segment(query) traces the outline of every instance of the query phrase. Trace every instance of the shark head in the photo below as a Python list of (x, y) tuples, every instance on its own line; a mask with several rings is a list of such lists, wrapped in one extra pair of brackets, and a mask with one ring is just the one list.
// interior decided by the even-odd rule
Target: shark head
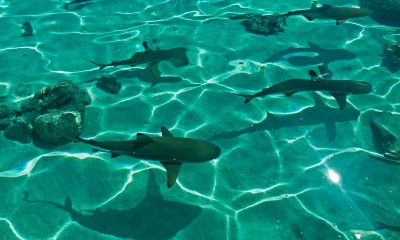
[(191, 158), (186, 160), (193, 162), (206, 162), (212, 160), (216, 158), (220, 155), (221, 151), (220, 147), (212, 143), (206, 141), (200, 140), (193, 140), (192, 146), (190, 151), (192, 153), (187, 155)]

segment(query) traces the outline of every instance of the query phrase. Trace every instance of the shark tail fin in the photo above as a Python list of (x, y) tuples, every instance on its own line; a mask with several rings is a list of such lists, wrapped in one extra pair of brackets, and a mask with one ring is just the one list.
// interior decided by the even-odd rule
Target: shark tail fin
[(107, 64), (100, 64), (90, 60), (87, 60), (90, 62), (94, 64), (99, 67), (99, 70), (101, 70), (108, 66)]

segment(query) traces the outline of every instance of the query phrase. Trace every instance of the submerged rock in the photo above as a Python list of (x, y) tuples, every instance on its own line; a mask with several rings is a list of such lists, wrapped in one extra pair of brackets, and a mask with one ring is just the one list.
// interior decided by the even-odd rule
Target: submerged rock
[(244, 20), (240, 23), (245, 27), (248, 32), (250, 32), (261, 35), (266, 35), (277, 34), (280, 32), (284, 32), (284, 28), (281, 26), (286, 23), (285, 22), (285, 18), (280, 16), (272, 15), (265, 15), (248, 14), (244, 14), (240, 15), (235, 15), (229, 18), (229, 19), (234, 20), (239, 20), (243, 19)]
[(384, 46), (383, 53), (380, 55), (384, 58), (382, 58), (381, 66), (386, 68), (393, 73), (398, 72), (396, 71), (400, 70), (400, 46), (399, 44), (395, 44), (389, 45), (388, 44)]
[(0, 105), (0, 131), (1, 131), (7, 128), (7, 126), (11, 124), (16, 115), (17, 111), (14, 109), (8, 106), (4, 105)]
[(88, 94), (84, 91), (80, 89), (71, 81), (61, 81), (53, 87), (49, 86), (43, 87), (40, 91), (36, 92), (33, 97), (28, 99), (22, 103), (18, 111), (5, 106), (0, 106), (0, 128), (5, 129), (5, 135), (8, 139), (18, 141), (24, 143), (30, 142), (33, 136), (34, 143), (39, 144), (43, 143), (48, 144), (56, 144), (65, 143), (69, 141), (55, 134), (51, 126), (54, 125), (66, 133), (76, 135), (80, 135), (82, 118), (86, 105), (90, 104), (91, 100)]
[(21, 37), (28, 37), (33, 36), (33, 30), (32, 26), (30, 22), (27, 21), (22, 24), (23, 34), (22, 32)]
[(72, 111), (70, 112), (61, 112), (49, 113), (41, 115), (34, 120), (33, 125), (34, 132), (36, 139), (35, 139), (47, 144), (60, 144), (65, 143), (71, 141), (58, 135), (54, 130), (54, 126), (58, 129), (62, 131), (67, 133), (72, 136), (79, 136), (81, 132), (81, 121), (82, 121), (80, 113)]
[(101, 78), (97, 79), (96, 86), (98, 88), (108, 93), (113, 94), (118, 94), (121, 88), (121, 84), (118, 80), (117, 78), (103, 75)]
[(31, 125), (27, 122), (20, 120), (14, 122), (7, 126), (5, 130), (4, 135), (7, 139), (12, 140), (14, 140), (23, 143), (29, 143), (31, 140), (32, 133), (32, 129)]
[(400, 0), (359, 0), (360, 6), (360, 7), (367, 8), (373, 10), (372, 14), (370, 16), (371, 18), (380, 23), (385, 25), (392, 26), (400, 26), (400, 16), (398, 13), (400, 10)]

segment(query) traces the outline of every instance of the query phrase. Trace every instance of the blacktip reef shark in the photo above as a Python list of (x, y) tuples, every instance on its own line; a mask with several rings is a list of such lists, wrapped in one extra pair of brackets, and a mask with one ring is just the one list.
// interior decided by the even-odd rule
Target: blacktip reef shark
[[(160, 189), (156, 181), (156, 175), (153, 171), (149, 171), (148, 181), (146, 194), (142, 201), (135, 206), (124, 209), (114, 209), (107, 206), (103, 209), (98, 208), (91, 210), (74, 210), (72, 199), (66, 196), (64, 204), (51, 201), (29, 199), (29, 194), (25, 191), (24, 201), (35, 205), (45, 204), (53, 206), (68, 214), (71, 220), (83, 227), (100, 233), (106, 235), (117, 237), (123, 239), (155, 239), (160, 240), (171, 239), (179, 232), (191, 223), (202, 211), (201, 207), (188, 204), (177, 201), (165, 200), (161, 194)], [(156, 226), (157, 231), (153, 230)]]
[(189, 61), (186, 53), (188, 49), (184, 47), (180, 47), (162, 50), (158, 49), (154, 50), (150, 49), (147, 42), (145, 41), (142, 43), (145, 50), (144, 52), (138, 52), (134, 54), (131, 58), (125, 60), (112, 62), (108, 64), (100, 64), (90, 60), (90, 62), (98, 66), (99, 66), (99, 70), (103, 69), (110, 66), (114, 67), (123, 65), (127, 65), (133, 67), (138, 65), (156, 62), (165, 61), (169, 61), (175, 65), (173, 66), (185, 66), (189, 64)]
[(249, 95), (245, 94), (240, 94), (232, 93), (245, 98), (244, 103), (249, 103), (253, 99), (259, 97), (263, 98), (268, 95), (279, 93), (282, 93), (289, 97), (298, 92), (305, 91), (326, 91), (330, 93), (336, 100), (338, 104), (340, 109), (344, 109), (346, 105), (346, 101), (347, 95), (352, 94), (364, 94), (372, 92), (372, 87), (369, 83), (361, 81), (351, 80), (334, 80), (330, 79), (332, 73), (325, 66), (321, 65), (319, 68), (320, 72), (323, 74), (321, 78), (315, 71), (311, 70), (309, 72), (311, 79), (290, 79), (273, 85), (267, 88), (262, 89), (260, 92), (253, 94)]
[(385, 152), (383, 155), (377, 154), (368, 154), (368, 156), (372, 159), (380, 161), (389, 165), (400, 165), (400, 151), (387, 151), (389, 152)]
[(84, 7), (93, 3), (92, 0), (76, 0), (69, 2), (65, 4), (64, 3), (64, 8), (67, 10), (71, 11), (78, 10)]
[(322, 64), (327, 65), (331, 62), (341, 60), (348, 60), (353, 59), (357, 57), (357, 55), (347, 50), (340, 48), (337, 49), (323, 48), (309, 41), (307, 42), (310, 47), (291, 47), (273, 54), (266, 59), (263, 63), (267, 63), (281, 61), (286, 61), (295, 66), (299, 66), (318, 65)]
[(91, 139), (84, 139), (77, 136), (72, 136), (53, 125), (52, 124), (55, 133), (62, 137), (69, 139), (73, 141), (85, 143), (101, 149), (93, 149), (96, 151), (103, 151), (111, 153), (111, 158), (114, 158), (123, 155), (131, 156), (136, 158), (160, 161), (167, 171), (167, 184), (168, 188), (172, 187), (176, 180), (179, 174), (182, 163), (196, 163), (209, 161), (215, 159), (221, 154), (221, 148), (214, 144), (204, 140), (194, 139), (190, 138), (174, 137), (170, 131), (164, 127), (161, 127), (162, 137), (151, 137), (142, 133), (138, 133), (135, 140), (121, 141), (98, 141)]
[(369, 9), (365, 8), (341, 7), (332, 6), (328, 4), (324, 4), (320, 7), (312, 7), (308, 9), (290, 11), (286, 13), (278, 16), (284, 17), (296, 15), (303, 15), (307, 20), (312, 21), (315, 19), (331, 19), (336, 20), (336, 25), (342, 24), (348, 19), (353, 18), (364, 17), (369, 15), (373, 12)]
[(287, 114), (275, 114), (268, 112), (266, 118), (260, 122), (240, 130), (236, 131), (222, 132), (212, 137), (212, 139), (231, 138), (258, 131), (273, 131), (282, 128), (301, 126), (307, 126), (320, 124), (324, 124), (328, 139), (329, 140), (333, 140), (336, 136), (336, 123), (355, 120), (359, 118), (360, 112), (354, 108), (346, 108), (341, 110), (327, 106), (323, 101), (319, 94), (313, 92), (314, 105), (301, 110), (299, 112)]

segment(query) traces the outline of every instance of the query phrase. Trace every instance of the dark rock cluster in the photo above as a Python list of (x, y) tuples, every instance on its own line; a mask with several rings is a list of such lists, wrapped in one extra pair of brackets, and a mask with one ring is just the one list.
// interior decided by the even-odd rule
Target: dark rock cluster
[(50, 144), (61, 144), (67, 142), (68, 140), (57, 135), (54, 131), (54, 125), (58, 129), (66, 132), (70, 135), (79, 136), (81, 129), (82, 116), (84, 115), (85, 107), (90, 104), (91, 100), (88, 94), (80, 89), (70, 81), (62, 81), (53, 87), (47, 86), (43, 87), (40, 91), (36, 92), (33, 97), (22, 102), (18, 109), (10, 106), (0, 105), (0, 130), (4, 130), (4, 136), (9, 139), (25, 143), (32, 141), (37, 145)]
[(392, 26), (400, 26), (400, 16), (398, 13), (400, 10), (400, 0), (359, 0), (360, 5), (361, 6), (359, 7), (368, 8), (374, 11), (373, 12), (370, 16), (371, 18), (380, 23), (385, 25)]
[(273, 15), (260, 15), (254, 14), (248, 13), (250, 14), (244, 14), (231, 16), (229, 19), (234, 20), (242, 20), (241, 23), (246, 29), (249, 32), (261, 35), (266, 35), (277, 34), (284, 31), (284, 27), (283, 29), (282, 25), (285, 24), (285, 18), (281, 16)]
[(117, 78), (104, 75), (98, 79), (96, 79), (96, 87), (108, 93), (117, 95), (119, 92), (121, 88), (121, 84), (118, 80)]
[(390, 72), (394, 73), (400, 70), (400, 45), (398, 44), (388, 44), (384, 46), (383, 52), (381, 55), (382, 59), (381, 66), (387, 68)]
[(22, 32), (21, 37), (28, 37), (33, 36), (33, 30), (32, 26), (30, 22), (27, 21), (23, 23), (22, 26), (23, 34)]

